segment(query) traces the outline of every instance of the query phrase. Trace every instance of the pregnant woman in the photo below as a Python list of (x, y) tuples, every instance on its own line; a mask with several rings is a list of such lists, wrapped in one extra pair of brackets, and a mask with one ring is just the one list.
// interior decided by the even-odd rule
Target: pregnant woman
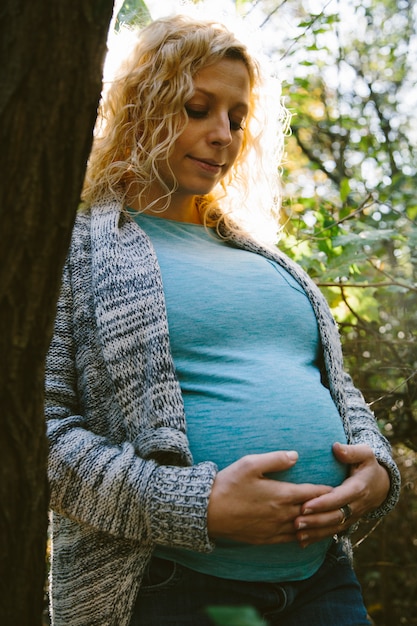
[[(399, 475), (388, 446), (362, 396), (344, 370), (336, 324), (321, 293), (303, 271), (275, 247), (261, 243), (250, 234), (241, 208), (262, 177), (259, 130), (259, 67), (243, 45), (223, 26), (178, 16), (155, 21), (141, 31), (100, 106), (99, 122), (66, 265), (46, 372), (46, 411), (50, 449), (49, 471), (53, 517), (53, 546), (51, 584), (51, 621), (56, 626), (201, 626), (211, 624), (206, 607), (252, 605), (270, 626), (359, 626), (368, 624), (360, 589), (351, 564), (349, 529), (363, 517), (380, 517), (392, 509), (399, 495)], [(260, 224), (264, 190), (259, 186), (259, 207), (252, 204), (247, 212)]]

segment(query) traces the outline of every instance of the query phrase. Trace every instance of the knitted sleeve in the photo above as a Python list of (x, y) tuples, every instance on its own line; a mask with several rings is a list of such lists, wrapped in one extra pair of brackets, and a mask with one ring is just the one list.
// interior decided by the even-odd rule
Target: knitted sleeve
[(207, 534), (206, 515), (209, 496), (216, 469), (210, 462), (190, 467), (160, 466), (153, 460), (140, 459), (130, 441), (115, 443), (109, 438), (100, 434), (99, 424), (95, 430), (89, 426), (80, 409), (80, 383), (76, 367), (72, 307), (71, 284), (67, 265), (64, 271), (61, 296), (58, 303), (54, 334), (48, 354), (46, 368), (46, 407), (47, 431), (50, 445), (49, 470), (52, 510), (80, 524), (125, 539), (179, 546), (202, 551), (210, 550), (212, 546)]
[(356, 444), (366, 444), (371, 447), (379, 463), (385, 467), (390, 475), (391, 485), (390, 491), (384, 503), (377, 509), (368, 515), (369, 518), (377, 518), (389, 512), (397, 503), (400, 493), (401, 478), (399, 470), (391, 454), (391, 447), (388, 441), (381, 433), (374, 415), (366, 403), (361, 392), (355, 387), (350, 376), (345, 371), (344, 376), (344, 388), (347, 405), (347, 417), (350, 427), (352, 440), (351, 443)]

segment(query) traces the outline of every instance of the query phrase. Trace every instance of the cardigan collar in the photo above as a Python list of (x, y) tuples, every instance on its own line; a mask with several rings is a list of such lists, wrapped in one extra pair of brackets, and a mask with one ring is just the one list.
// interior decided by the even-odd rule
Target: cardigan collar
[(185, 432), (185, 415), (180, 387), (176, 378), (169, 345), (168, 327), (162, 281), (156, 256), (148, 238), (122, 211), (120, 203), (106, 201), (91, 208), (91, 240), (93, 296), (99, 335), (105, 361), (113, 383), (116, 399), (123, 415), (128, 437), (134, 444), (137, 451), (144, 458), (155, 458), (168, 464), (190, 464), (192, 461)]

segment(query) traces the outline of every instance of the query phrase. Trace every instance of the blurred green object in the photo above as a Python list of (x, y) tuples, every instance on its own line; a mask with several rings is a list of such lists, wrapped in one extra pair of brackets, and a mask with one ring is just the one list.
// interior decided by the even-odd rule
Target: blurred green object
[(267, 624), (252, 607), (239, 607), (218, 606), (214, 607), (207, 607), (206, 611), (215, 626), (267, 626)]

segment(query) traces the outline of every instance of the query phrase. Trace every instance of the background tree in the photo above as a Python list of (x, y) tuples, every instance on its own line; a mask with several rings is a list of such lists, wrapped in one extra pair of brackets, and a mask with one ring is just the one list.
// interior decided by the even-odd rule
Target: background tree
[(45, 355), (50, 339), (59, 284), (92, 137), (92, 132), (101, 85), (101, 67), (104, 56), (108, 26), (112, 12), (113, 0), (32, 0), (3, 0), (0, 13), (0, 123), (0, 201), (1, 223), (0, 262), (0, 341), (1, 349), (0, 372), (0, 622), (3, 626), (35, 626), (41, 623), (43, 596), (47, 518), (46, 447), (43, 407), (43, 376)]

